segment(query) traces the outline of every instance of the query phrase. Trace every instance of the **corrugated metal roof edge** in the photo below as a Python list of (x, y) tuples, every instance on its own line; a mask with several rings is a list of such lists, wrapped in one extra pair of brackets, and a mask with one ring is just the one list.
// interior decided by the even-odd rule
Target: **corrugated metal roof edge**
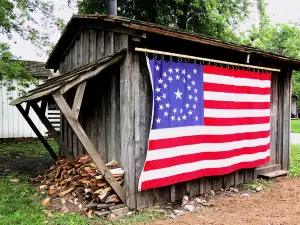
[[(76, 29), (74, 33), (77, 33), (84, 25), (83, 21), (87, 19), (96, 19), (96, 20), (122, 24), (122, 25), (134, 30), (138, 30), (151, 33), (156, 33), (162, 35), (166, 35), (175, 37), (181, 39), (200, 42), (204, 44), (225, 48), (241, 52), (244, 52), (252, 54), (257, 54), (267, 58), (270, 58), (274, 60), (283, 61), (292, 64), (296, 65), (300, 65), (300, 60), (294, 58), (281, 55), (266, 51), (256, 48), (248, 46), (236, 44), (200, 34), (186, 31), (179, 29), (172, 28), (156, 24), (136, 20), (118, 16), (104, 15), (89, 14), (85, 15), (74, 15), (66, 26), (65, 30), (51, 53), (46, 63), (46, 68), (58, 69), (58, 65), (55, 61), (62, 52), (62, 48), (64, 42), (69, 42), (68, 36), (71, 33), (72, 29)], [(69, 38), (69, 39), (73, 39), (74, 37)]]

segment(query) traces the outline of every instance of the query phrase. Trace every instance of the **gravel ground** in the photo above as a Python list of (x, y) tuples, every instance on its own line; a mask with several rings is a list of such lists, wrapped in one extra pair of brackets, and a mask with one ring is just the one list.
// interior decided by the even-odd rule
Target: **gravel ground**
[(300, 133), (291, 133), (291, 144), (300, 144)]
[(214, 207), (205, 207), (204, 209), (197, 212), (187, 214), (173, 219), (157, 221), (148, 223), (152, 225), (177, 224), (204, 225), (208, 224), (221, 225), (232, 225), (230, 224), (239, 225), (300, 225), (300, 178), (292, 178), (286, 177), (284, 178), (278, 178), (275, 183), (270, 184), (266, 190), (257, 193), (249, 197), (241, 197), (241, 196), (222, 198), (216, 199)]

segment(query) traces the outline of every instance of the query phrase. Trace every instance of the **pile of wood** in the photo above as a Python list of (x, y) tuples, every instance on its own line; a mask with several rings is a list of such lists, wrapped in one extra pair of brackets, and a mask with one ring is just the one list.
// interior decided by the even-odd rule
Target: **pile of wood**
[[(76, 158), (73, 164), (67, 159), (61, 159), (57, 160), (55, 165), (51, 166), (49, 170), (44, 174), (33, 180), (42, 184), (39, 188), (40, 191), (47, 191), (50, 196), (57, 196), (61, 197), (68, 196), (72, 196), (80, 201), (84, 201), (88, 203), (107, 204), (107, 206), (111, 206), (117, 203), (121, 203), (122, 202), (98, 170), (89, 155), (81, 155)], [(105, 164), (121, 186), (123, 183), (124, 170), (120, 168), (115, 160)]]

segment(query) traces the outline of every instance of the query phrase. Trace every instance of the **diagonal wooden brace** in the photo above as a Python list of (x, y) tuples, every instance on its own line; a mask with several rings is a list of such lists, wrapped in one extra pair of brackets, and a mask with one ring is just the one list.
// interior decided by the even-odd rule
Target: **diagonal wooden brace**
[[(51, 135), (55, 140), (59, 146), (61, 150), (65, 153), (66, 157), (72, 162), (74, 161), (74, 158), (71, 152), (62, 140), (60, 136), (55, 129), (51, 123), (48, 119), (44, 114), (45, 111), (41, 108), (38, 106), (36, 102), (32, 103), (31, 102), (31, 106), (38, 116), (39, 118), (48, 130)], [(28, 102), (27, 104), (29, 104)]]
[(114, 190), (119, 197), (123, 202), (124, 203), (126, 203), (126, 198), (125, 191), (113, 176), (102, 159), (90, 140), (82, 127), (77, 119), (75, 114), (71, 109), (65, 100), (61, 92), (57, 91), (52, 94), (52, 95), (55, 101), (62, 113), (65, 117), (73, 131), (91, 157), (94, 162), (101, 173), (105, 178), (110, 185)]
[(27, 102), (26, 109), (25, 111), (22, 106), (20, 104), (16, 106), (20, 112), (23, 116), (24, 118), (28, 123), (37, 136), (41, 141), (50, 154), (54, 160), (58, 160), (56, 159), (58, 158), (56, 154), (48, 143), (30, 118), (28, 113), (29, 113), (30, 106)]

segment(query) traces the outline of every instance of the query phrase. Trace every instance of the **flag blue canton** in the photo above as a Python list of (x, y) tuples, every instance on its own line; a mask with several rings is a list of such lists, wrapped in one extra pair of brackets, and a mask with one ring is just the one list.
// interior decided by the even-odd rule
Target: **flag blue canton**
[(154, 101), (153, 110), (152, 129), (168, 128), (190, 126), (203, 125), (204, 118), (203, 95), (203, 69), (202, 65), (198, 64), (160, 60), (153, 59), (149, 61), (149, 65), (151, 73)]

